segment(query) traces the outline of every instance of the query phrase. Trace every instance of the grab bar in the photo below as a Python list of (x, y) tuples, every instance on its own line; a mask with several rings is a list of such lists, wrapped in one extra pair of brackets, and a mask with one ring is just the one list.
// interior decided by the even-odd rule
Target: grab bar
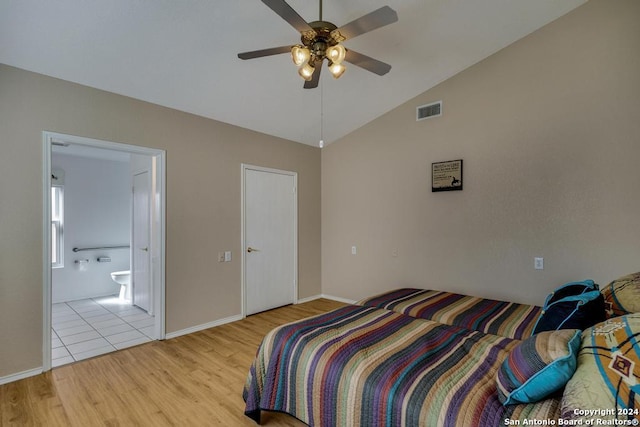
[(74, 253), (75, 252), (85, 251), (92, 250), (113, 249), (131, 248), (130, 247), (130, 245), (120, 245), (116, 246), (106, 246), (98, 247), (78, 248), (76, 247), (72, 249)]

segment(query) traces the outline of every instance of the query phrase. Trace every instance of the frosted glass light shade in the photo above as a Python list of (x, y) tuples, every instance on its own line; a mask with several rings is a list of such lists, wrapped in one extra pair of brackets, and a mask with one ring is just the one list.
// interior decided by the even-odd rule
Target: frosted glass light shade
[(300, 45), (294, 45), (291, 50), (292, 59), (295, 65), (300, 66), (302, 65), (310, 59), (310, 53), (309, 49)]
[(337, 44), (338, 45), (330, 46), (326, 51), (326, 55), (330, 61), (334, 64), (341, 64), (344, 59), (346, 55), (346, 50), (343, 45)]
[(309, 81), (312, 79), (313, 74), (315, 70), (315, 68), (308, 63), (306, 63), (301, 67), (299, 69), (299, 74), (304, 80)]
[(338, 78), (343, 74), (346, 69), (344, 65), (340, 64), (332, 63), (334, 64), (329, 65), (329, 70), (333, 77), (337, 79)]

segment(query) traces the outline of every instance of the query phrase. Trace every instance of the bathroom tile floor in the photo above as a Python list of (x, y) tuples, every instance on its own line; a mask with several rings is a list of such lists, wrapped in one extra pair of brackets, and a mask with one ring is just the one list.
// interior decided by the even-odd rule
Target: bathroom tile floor
[(155, 319), (145, 311), (133, 305), (120, 301), (117, 296), (103, 297), (52, 304), (52, 366), (55, 367), (151, 341), (153, 336), (154, 324)]

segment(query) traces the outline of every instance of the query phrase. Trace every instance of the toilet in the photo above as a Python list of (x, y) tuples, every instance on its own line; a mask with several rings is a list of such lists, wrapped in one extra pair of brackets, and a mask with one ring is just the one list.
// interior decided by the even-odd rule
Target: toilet
[(132, 298), (131, 279), (131, 275), (129, 270), (124, 271), (117, 271), (111, 273), (111, 278), (117, 283), (121, 285), (119, 295), (119, 299), (122, 301), (131, 302)]

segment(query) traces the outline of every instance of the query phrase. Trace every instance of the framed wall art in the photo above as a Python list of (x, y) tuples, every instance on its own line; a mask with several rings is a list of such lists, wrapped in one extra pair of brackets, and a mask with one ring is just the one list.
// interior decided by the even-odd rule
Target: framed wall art
[(451, 191), (458, 191), (463, 189), (463, 160), (461, 159), (455, 160), (432, 163), (432, 192)]

